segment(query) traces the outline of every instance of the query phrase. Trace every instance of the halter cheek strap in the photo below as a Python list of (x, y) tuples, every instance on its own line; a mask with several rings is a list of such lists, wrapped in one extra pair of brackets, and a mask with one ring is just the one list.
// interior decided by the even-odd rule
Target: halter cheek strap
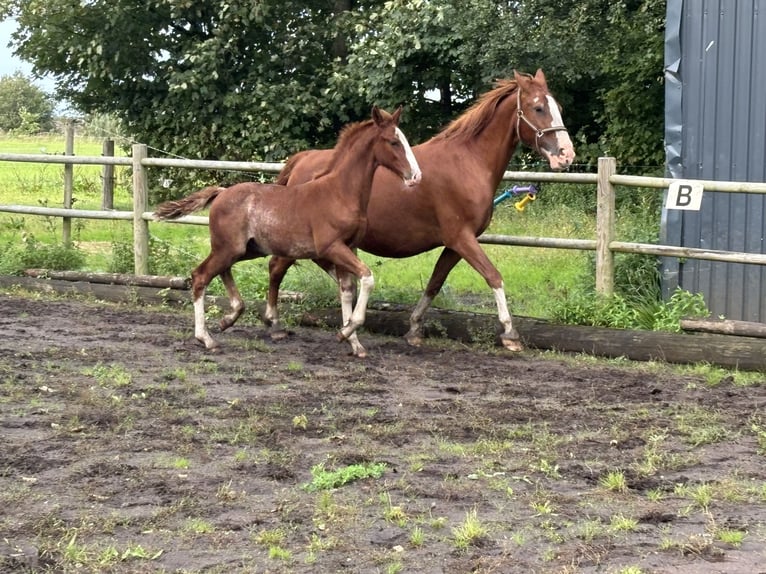
[(568, 131), (564, 125), (552, 126), (545, 128), (538, 128), (528, 119), (521, 107), (521, 100), (520, 98), (521, 90), (520, 86), (517, 86), (517, 124), (516, 129), (519, 139), (521, 138), (519, 127), (522, 120), (536, 133), (535, 144), (535, 148), (539, 153), (539, 141), (546, 133), (560, 131)]

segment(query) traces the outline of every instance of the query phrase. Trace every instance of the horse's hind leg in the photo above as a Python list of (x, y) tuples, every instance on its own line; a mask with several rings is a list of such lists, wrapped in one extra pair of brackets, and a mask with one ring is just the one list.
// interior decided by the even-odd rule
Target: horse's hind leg
[(219, 324), (222, 332), (233, 325), (241, 315), (245, 307), (244, 302), (239, 292), (235, 282), (230, 267), (220, 273), (220, 277), (227, 291), (230, 302), (231, 311), (222, 318)]
[(433, 301), (440, 291), (447, 277), (451, 271), (460, 260), (461, 256), (450, 248), (444, 248), (441, 252), (425, 290), (423, 294), (411, 313), (410, 320), (410, 330), (403, 336), (410, 345), (419, 346), (422, 342), (424, 334), (424, 315), (431, 305)]
[(206, 323), (204, 303), (206, 287), (215, 275), (211, 275), (208, 271), (210, 264), (211, 254), (210, 256), (192, 272), (192, 294), (194, 310), (195, 326), (195, 337), (204, 344), (207, 349), (213, 349), (219, 345), (212, 337), (206, 327)]
[(262, 318), (263, 322), (269, 327), (269, 333), (272, 339), (281, 339), (287, 336), (287, 332), (282, 327), (279, 322), (278, 305), (278, 298), (280, 285), (287, 271), (293, 265), (294, 260), (282, 257), (272, 256), (269, 261), (269, 283), (266, 306)]

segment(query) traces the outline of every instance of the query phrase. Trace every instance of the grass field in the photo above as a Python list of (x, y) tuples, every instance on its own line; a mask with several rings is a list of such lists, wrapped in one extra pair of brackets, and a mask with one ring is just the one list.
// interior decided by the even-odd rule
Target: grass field
[[(588, 267), (588, 253), (576, 251), (487, 245), (486, 250), (503, 275), (510, 304), (515, 313), (547, 318), (552, 301), (577, 285)], [(499, 206), (489, 232), (508, 235), (589, 238), (594, 236), (594, 219), (566, 205), (547, 203), (543, 194), (522, 213), (518, 213), (510, 201)], [(0, 163), (0, 203), (55, 207), (63, 203), (63, 165), (10, 162)], [(434, 250), (419, 256), (402, 260), (385, 259), (362, 254), (377, 278), (374, 299), (412, 304), (416, 301), (427, 282), (440, 250)], [(167, 224), (150, 224), (155, 269), (163, 273), (186, 274), (208, 254), (208, 229), (198, 226)], [(85, 268), (92, 271), (114, 271), (115, 259), (130, 253), (132, 234), (130, 222), (74, 220), (72, 233), (78, 249), (85, 254)], [(442, 307), (494, 311), (494, 301), (484, 279), (462, 261), (451, 274), (436, 304)], [(38, 241), (46, 244), (61, 242), (61, 219), (0, 213), (0, 245), (14, 244), (30, 234)], [(285, 289), (304, 292), (313, 298), (335, 299), (334, 283), (312, 264), (304, 263), (289, 271), (284, 284)], [(74, 166), (74, 207), (81, 209), (101, 209), (101, 166)], [(0, 137), (0, 153), (61, 154), (64, 150), (63, 137)], [(261, 298), (266, 287), (266, 259), (235, 266), (235, 274), (245, 298)], [(132, 210), (129, 169), (116, 167), (115, 210)], [(76, 138), (74, 155), (101, 155), (101, 140)], [(211, 286), (211, 292), (223, 292), (217, 279)]]

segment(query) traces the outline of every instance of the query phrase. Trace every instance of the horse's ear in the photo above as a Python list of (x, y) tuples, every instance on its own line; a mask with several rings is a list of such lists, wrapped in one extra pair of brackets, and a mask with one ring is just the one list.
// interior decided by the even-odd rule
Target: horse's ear
[(515, 82), (516, 81), (517, 85), (521, 86), (523, 84), (528, 81), (528, 77), (523, 74), (519, 73), (515, 68), (513, 71), (514, 77)]
[(538, 68), (534, 77), (536, 81), (542, 84), (546, 89), (547, 91), (547, 84), (544, 72), (543, 73), (542, 69)]
[(372, 110), (372, 118), (375, 124), (379, 126), (384, 122), (384, 112), (377, 105), (373, 105)]
[(392, 115), (392, 117), (394, 125), (398, 126), (399, 124), (401, 114), (403, 109), (402, 105), (400, 105), (395, 111)]

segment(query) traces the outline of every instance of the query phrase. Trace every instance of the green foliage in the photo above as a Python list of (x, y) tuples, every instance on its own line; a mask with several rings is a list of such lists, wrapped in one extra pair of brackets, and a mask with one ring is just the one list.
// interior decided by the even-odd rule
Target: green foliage
[(32, 234), (24, 233), (20, 242), (16, 241), (7, 243), (3, 248), (4, 254), (0, 261), (0, 275), (20, 275), (25, 269), (36, 268), (54, 270), (75, 270), (83, 268), (86, 260), (85, 254), (73, 245), (68, 245), (61, 243), (48, 244), (37, 240)]
[(112, 139), (124, 136), (124, 128), (119, 118), (113, 114), (101, 113), (95, 113), (88, 116), (82, 121), (81, 126), (78, 131), (85, 137), (96, 138), (108, 138)]
[[(487, 0), (311, 0), (263, 0), (259, 2), (179, 2), (152, 0), (137, 11), (135, 1), (92, 2), (3, 0), (0, 10), (15, 18), (20, 26), (11, 40), (16, 52), (56, 79), (58, 95), (86, 114), (113, 114), (132, 137), (167, 153), (193, 158), (281, 160), (298, 149), (332, 146), (343, 123), (367, 117), (372, 103), (390, 107), (401, 103), (408, 107), (403, 126), (415, 143), (435, 132), (464, 109), (497, 78), (510, 76), (514, 68), (532, 73), (541, 66), (564, 109), (565, 120), (578, 145), (578, 156), (588, 164), (607, 150), (623, 162), (647, 165), (662, 164), (662, 71), (664, 3), (659, 0), (586, 0), (574, 4), (560, 0), (526, 0), (520, 4)], [(177, 173), (173, 193), (179, 195), (216, 178), (236, 179), (236, 175)]]
[(378, 478), (382, 476), (386, 468), (386, 463), (361, 463), (347, 466), (331, 471), (326, 470), (323, 463), (311, 467), (312, 481), (304, 486), (309, 491), (319, 490), (327, 490), (337, 488), (351, 482), (368, 478)]
[(682, 317), (707, 317), (710, 313), (705, 303), (703, 294), (699, 293), (694, 294), (682, 289), (677, 288), (670, 298), (666, 305), (662, 308), (662, 312), (655, 315), (654, 330), (660, 330), (673, 331), (677, 332), (681, 330), (679, 322)]
[(53, 119), (54, 105), (50, 96), (34, 84), (19, 71), (11, 75), (0, 76), (0, 130), (24, 134), (32, 134), (53, 129)]
[[(149, 243), (149, 274), (154, 275), (177, 276), (185, 277), (189, 275), (191, 271), (199, 262), (194, 258), (194, 254), (183, 253), (173, 247), (171, 243), (160, 240), (154, 236), (150, 236)], [(108, 265), (108, 271), (112, 273), (134, 273), (134, 249), (132, 241), (114, 240), (111, 244), (111, 250), (112, 256)]]
[(709, 315), (702, 293), (694, 294), (678, 288), (667, 302), (650, 298), (630, 298), (617, 294), (607, 297), (597, 295), (591, 290), (578, 290), (567, 293), (564, 299), (556, 302), (552, 312), (552, 320), (566, 324), (577, 324), (612, 328), (658, 330), (680, 332), (680, 317), (703, 317)]

